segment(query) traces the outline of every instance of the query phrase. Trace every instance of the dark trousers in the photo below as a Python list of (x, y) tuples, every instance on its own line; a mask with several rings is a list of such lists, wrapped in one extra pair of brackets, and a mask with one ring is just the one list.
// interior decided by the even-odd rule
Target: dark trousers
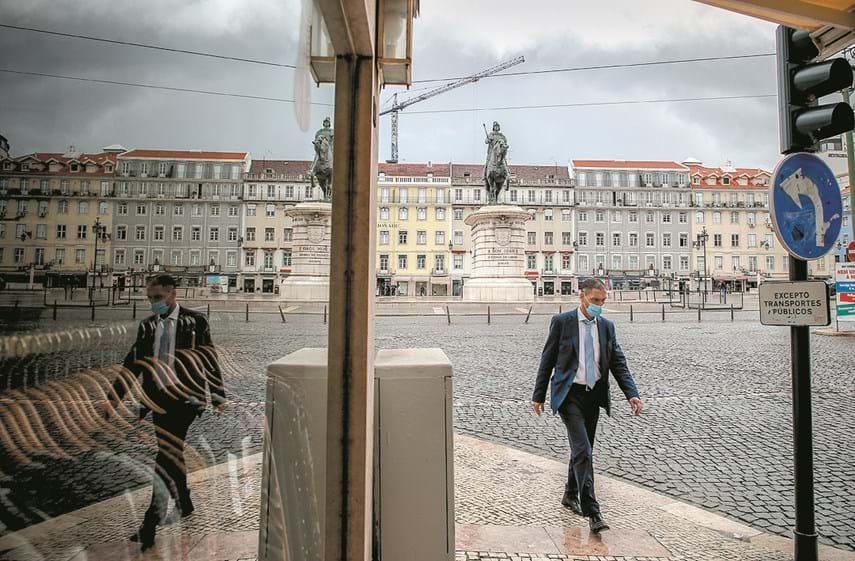
[(582, 512), (587, 516), (601, 512), (595, 494), (593, 460), (592, 454), (599, 413), (599, 405), (594, 391), (588, 391), (584, 385), (574, 384), (568, 396), (559, 408), (559, 414), (567, 430), (571, 451), (568, 472), (568, 479), (564, 490), (572, 496), (579, 495)]
[(197, 411), (182, 404), (164, 407), (166, 412), (162, 415), (152, 411), (158, 450), (155, 462), (155, 470), (151, 502), (145, 514), (144, 524), (154, 525), (162, 523), (168, 512), (169, 498), (182, 502), (189, 500), (189, 491), (187, 487), (187, 475), (184, 454), (185, 439), (190, 426), (197, 416)]

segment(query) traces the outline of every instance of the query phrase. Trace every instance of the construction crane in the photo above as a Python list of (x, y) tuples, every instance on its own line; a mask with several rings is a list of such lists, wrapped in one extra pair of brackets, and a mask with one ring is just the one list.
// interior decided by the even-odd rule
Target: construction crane
[(525, 62), (524, 56), (520, 56), (472, 75), (449, 83), (412, 98), (406, 100), (400, 103), (397, 100), (397, 93), (393, 95), (392, 102), (392, 107), (380, 113), (381, 116), (391, 113), (391, 158), (386, 162), (391, 163), (398, 163), (398, 116), (400, 111), (414, 104), (470, 83), (476, 82), (485, 77), (490, 76), (509, 68)]

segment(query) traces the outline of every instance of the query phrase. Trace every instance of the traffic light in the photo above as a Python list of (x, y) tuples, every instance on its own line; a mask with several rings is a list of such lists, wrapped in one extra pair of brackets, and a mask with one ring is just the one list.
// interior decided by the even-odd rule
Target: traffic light
[(847, 60), (839, 58), (818, 62), (812, 62), (819, 54), (819, 50), (807, 32), (779, 25), (776, 33), (777, 51), (779, 117), (780, 126), (781, 154), (803, 151), (813, 151), (818, 141), (852, 130), (855, 125), (855, 116), (851, 107), (845, 103), (818, 105), (817, 101), (820, 97), (839, 91), (852, 85), (853, 79), (852, 70)]

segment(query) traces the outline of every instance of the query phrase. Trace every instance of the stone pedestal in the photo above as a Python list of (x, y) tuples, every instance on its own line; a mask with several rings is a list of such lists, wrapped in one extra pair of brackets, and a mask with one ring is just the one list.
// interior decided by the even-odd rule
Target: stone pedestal
[(507, 205), (489, 205), (481, 208), (468, 216), (464, 222), (472, 228), (473, 256), (472, 273), (470, 279), (463, 287), (463, 301), (492, 302), (527, 302), (534, 299), (532, 283), (525, 277), (525, 265), (526, 221), (530, 219), (529, 213), (520, 207)]
[(289, 301), (328, 301), (329, 297), (331, 204), (326, 202), (305, 202), (286, 209), (285, 213), (292, 218), (292, 229), (293, 241), (291, 273), (282, 283), (280, 290), (280, 298)]

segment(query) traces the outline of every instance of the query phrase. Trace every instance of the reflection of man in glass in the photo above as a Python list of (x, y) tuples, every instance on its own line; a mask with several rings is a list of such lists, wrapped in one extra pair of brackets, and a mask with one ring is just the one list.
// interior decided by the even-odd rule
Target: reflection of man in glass
[[(192, 514), (195, 509), (188, 489), (184, 447), (190, 425), (204, 412), (209, 392), (214, 410), (223, 412), (226, 402), (222, 373), (212, 340), (208, 319), (204, 314), (178, 304), (175, 279), (168, 275), (159, 275), (148, 281), (146, 294), (151, 304), (152, 315), (141, 322), (134, 345), (122, 364), (135, 378), (142, 377), (141, 387), (150, 406), (141, 409), (140, 419), (152, 412), (157, 447), (151, 501), (140, 528), (130, 539), (140, 543), (143, 551), (154, 546), (157, 526), (166, 523), (170, 497), (175, 503), (175, 514), (183, 518)], [(129, 388), (127, 379), (121, 376), (113, 383), (114, 396), (105, 407), (105, 414), (108, 419)]]

